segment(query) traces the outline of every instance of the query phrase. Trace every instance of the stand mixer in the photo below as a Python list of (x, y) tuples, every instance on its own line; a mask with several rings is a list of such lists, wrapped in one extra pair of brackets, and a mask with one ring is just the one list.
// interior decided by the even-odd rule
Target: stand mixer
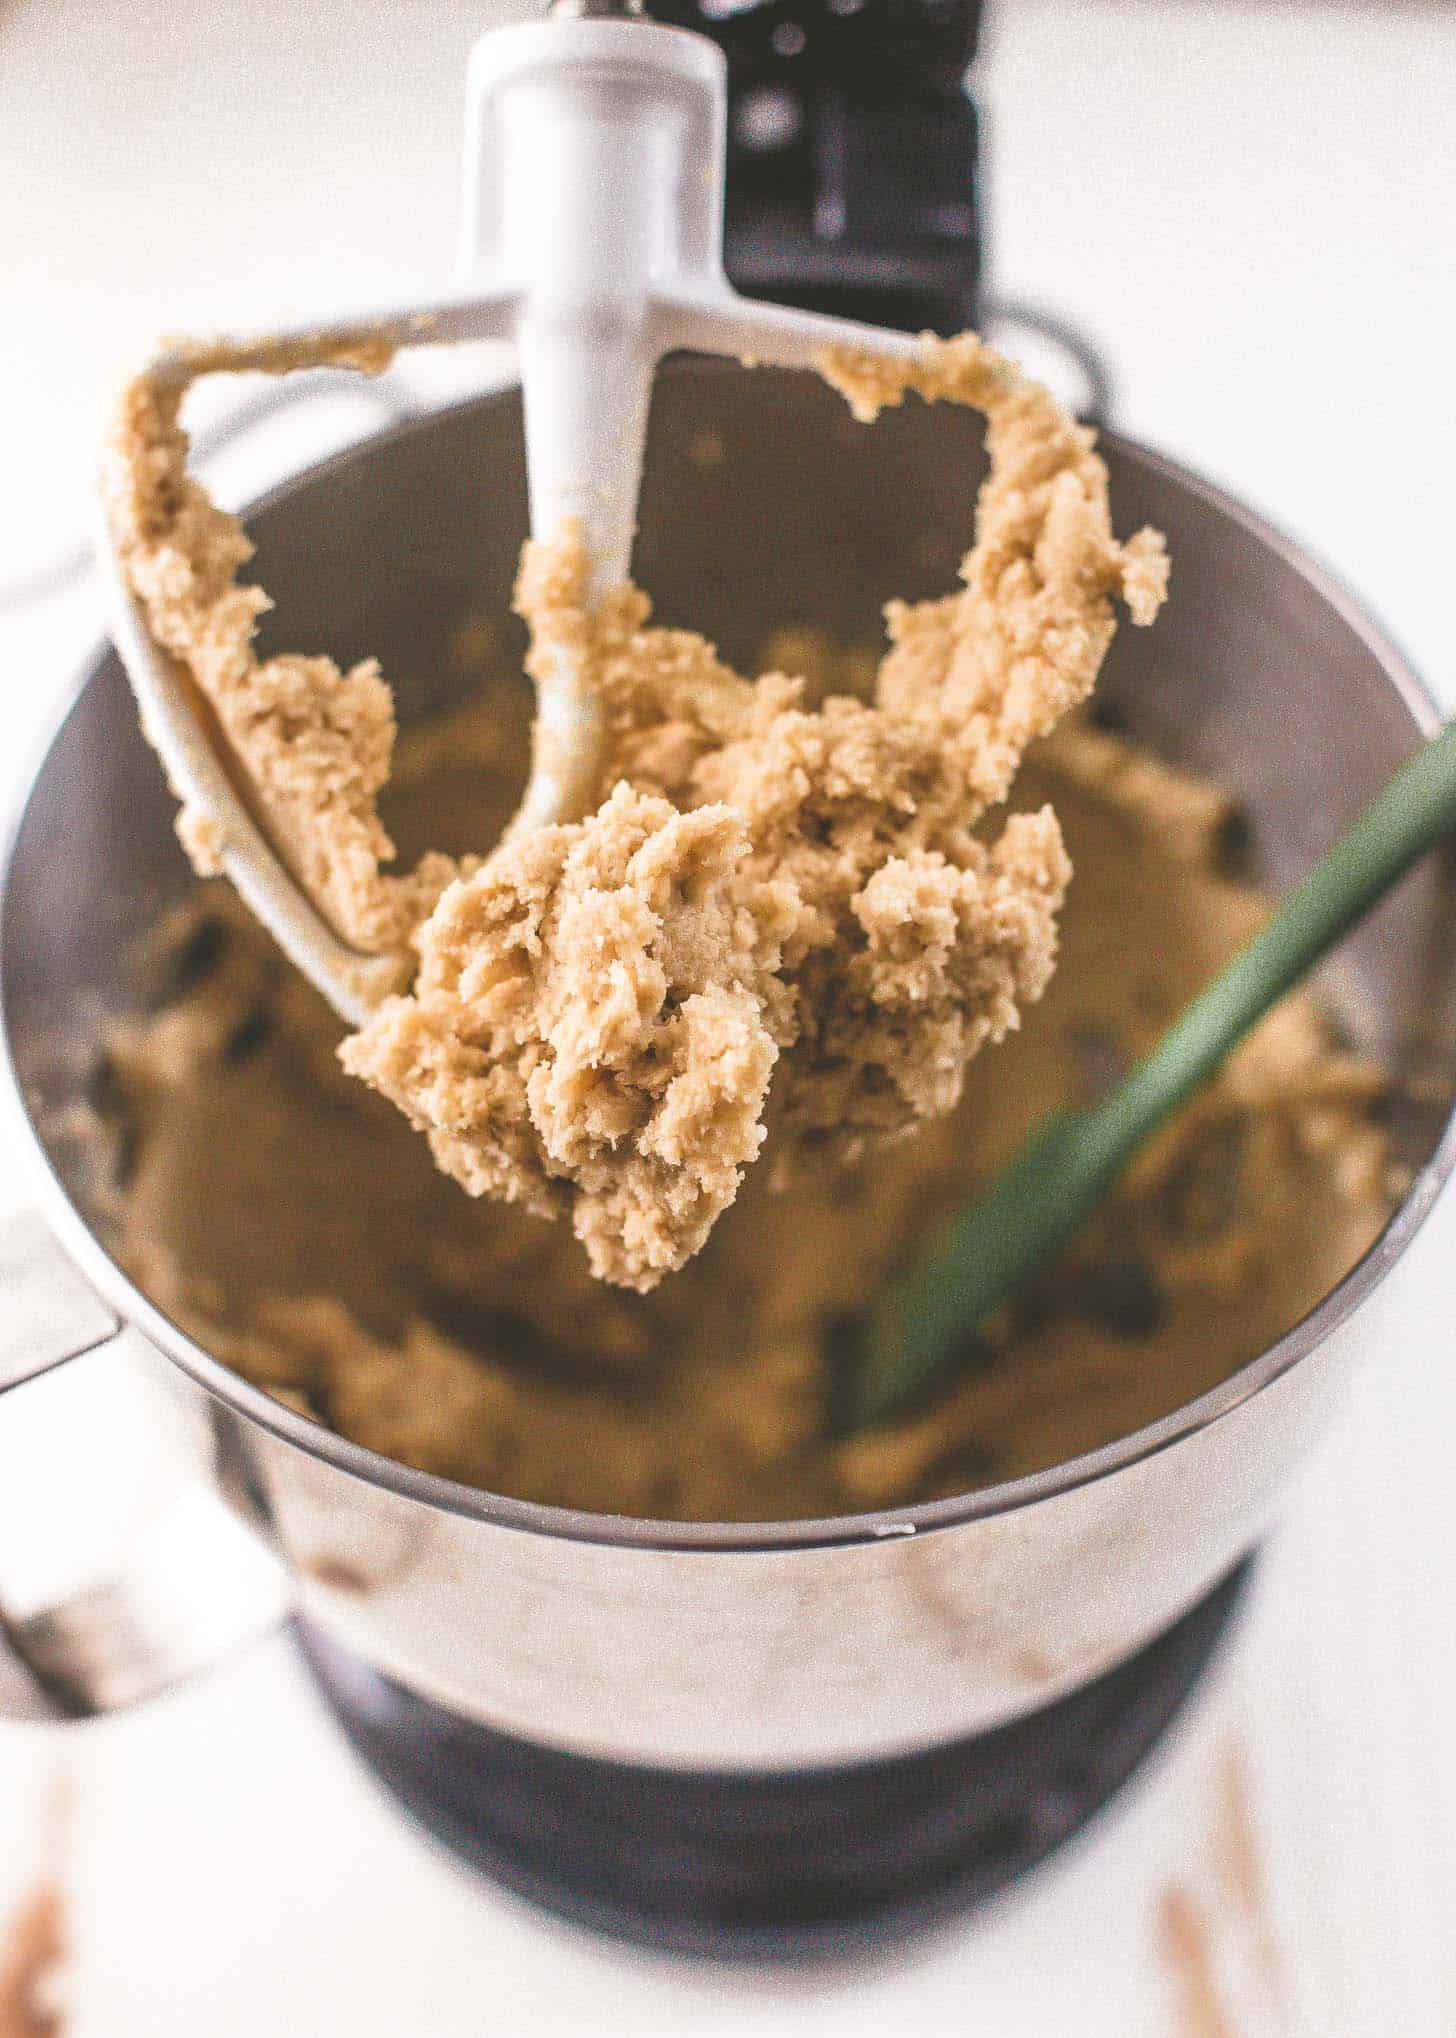
[[(144, 371), (163, 390), (219, 369), (282, 370), (319, 361), (370, 366), (413, 344), (508, 341), (521, 383), (532, 536), (546, 540), (578, 532), (589, 563), (592, 597), (628, 579), (656, 364), (683, 349), (769, 366), (811, 368), (837, 347), (892, 361), (913, 357), (918, 342), (902, 331), (738, 295), (723, 262), (728, 62), (707, 36), (645, 19), (638, 0), (557, 0), (548, 19), (487, 32), (470, 60), (460, 291), (435, 303), (325, 319), (257, 337), (170, 345)], [(975, 127), (960, 85), (977, 17), (925, 0), (893, 22), (886, 52), (901, 52), (852, 132), (843, 89), (830, 96), (836, 117), (815, 145), (829, 172), (814, 194), (812, 227), (777, 219), (780, 264), (766, 258), (775, 241), (738, 230), (745, 261), (762, 282), (894, 311), (960, 319), (975, 299), (975, 211), (967, 179)], [(356, 1025), (400, 981), (400, 958), (361, 956), (306, 895), (270, 841), (266, 796), (231, 773), (187, 683), (151, 632), (141, 603), (127, 590), (117, 541), (108, 529), (102, 542), (113, 594), (114, 632), (148, 729), (179, 795), (221, 843), (220, 863), (248, 904), (342, 1016)], [(603, 711), (568, 648), (554, 647), (538, 673), (532, 770), (511, 833), (581, 817), (600, 774)], [(782, 89), (760, 82), (740, 92), (734, 113), (740, 151), (792, 149), (808, 115)], [(836, 0), (861, 68), (876, 31), (865, 9)], [(877, 186), (875, 125), (901, 120), (888, 191)], [(771, 29), (769, 49), (788, 59), (807, 52), (807, 30), (786, 18)], [(908, 54), (924, 64), (917, 104), (898, 110), (893, 94)], [(913, 258), (902, 267), (895, 245), (867, 251), (863, 238), (895, 223)], [(943, 197), (913, 205), (909, 188), (928, 171)]]
[[(10, 1319), (0, 1349), (0, 1404), (73, 1388), (71, 1421), (95, 1420), (85, 1374), (131, 1355), (166, 1397), (199, 1488), (247, 1525), (255, 1560), (281, 1577), (306, 1661), (345, 1734), (416, 1818), (467, 1860), (561, 1912), (651, 1945), (782, 1958), (854, 1948), (989, 1895), (1080, 1828), (1138, 1765), (1196, 1681), (1237, 1599), (1241, 1563), (1377, 1328), (1387, 1278), (1453, 1164), (1450, 893), (1422, 880), (1358, 936), (1371, 1030), (1393, 1068), (1407, 1069), (1411, 1006), (1432, 1010), (1440, 1106), (1411, 1145), (1411, 1191), (1381, 1245), (1306, 1321), (1209, 1395), (1099, 1453), (1030, 1478), (887, 1515), (724, 1525), (625, 1520), (502, 1500), (367, 1453), (252, 1386), (184, 1332), (113, 1261), (63, 1127), (108, 1021), (133, 1009), (135, 944), (192, 887), (171, 835), (172, 812), (115, 657), (100, 651), (36, 778), (10, 848), (0, 927), (0, 1017), (47, 1222), (0, 1233)], [(582, 52), (573, 134), (620, 165), (644, 228), (662, 229), (670, 179), (640, 178), (607, 112), (622, 102), (584, 53), (669, 51), (637, 76), (665, 161), (683, 167), (689, 129), (727, 147), (726, 264), (733, 281), (764, 299), (796, 298), (822, 315), (951, 330), (977, 321), (979, 283), (974, 113), (961, 87), (979, 10), (897, 0), (772, 5), (673, 15), (710, 32), (728, 66), (703, 42), (643, 20), (558, 18), (491, 38), (472, 82), (473, 130), (534, 101), (537, 52), (564, 93), (556, 51)], [(1399, 655), (1343, 594), (1256, 518), (1158, 455), (1112, 436), (1104, 447), (1121, 513), (1165, 527), (1179, 562), (1178, 595), (1158, 644), (1125, 642), (1106, 675), (1107, 695), (1160, 750), (1241, 785), (1276, 883), (1302, 868), (1304, 818), (1331, 798), (1361, 800), (1433, 724), (1433, 706)], [(847, 642), (874, 623), (877, 573), (908, 590), (924, 534), (960, 515), (977, 452), (972, 419), (898, 411), (843, 462), (824, 452), (837, 401), (813, 379), (679, 363), (659, 380), (639, 554), (652, 591), (715, 632), (773, 621), (762, 533), (790, 475), (812, 495), (813, 515), (771, 538), (824, 628)], [(506, 391), (375, 440), (291, 482), (248, 519), (285, 615), (400, 668), (405, 717), (441, 706), (409, 694), (483, 584), (505, 586), (521, 540), (518, 408)], [(154, 1574), (108, 1550), (88, 1591), (26, 1593), (20, 1537), (0, 1548), (0, 1713), (97, 1714), (167, 1687), (275, 1617), (276, 1607), (243, 1609), (222, 1548), (174, 1534)], [(633, 439), (657, 345), (813, 351), (841, 327), (732, 298), (703, 250), (719, 214), (699, 190), (671, 218), (699, 222), (669, 314), (646, 336), (620, 315), (611, 349)], [(599, 571), (624, 568), (640, 451), (578, 416), (582, 439), (533, 423), (532, 523), (573, 511), (591, 526)], [(230, 872), (302, 962), (357, 966), (258, 839), (257, 887), (248, 892), (251, 817), (237, 805)], [(178, 784), (207, 796), (216, 757), (129, 610), (119, 635)], [(480, 283), (385, 330), (402, 344), (508, 327), (522, 306)], [(511, 253), (543, 277), (547, 252), (505, 235), (475, 186), (467, 211), (471, 274)], [(741, 587), (710, 586), (680, 533), (702, 521), (751, 561)], [(621, 279), (588, 248), (581, 256), (609, 308), (642, 304), (643, 267)], [(681, 446), (705, 414), (730, 450), (711, 475), (692, 473)], [(529, 162), (544, 138), (509, 118), (495, 136)], [(618, 489), (610, 502), (583, 492), (585, 444)], [(343, 502), (360, 513), (347, 545), (318, 543)], [(430, 559), (403, 556), (398, 536), (429, 515)], [(560, 366), (547, 320), (532, 334), (547, 387)], [(1269, 674), (1310, 668), (1324, 684), (1280, 694)], [(611, 187), (595, 215), (616, 244)], [(328, 1143), (323, 1114), (296, 1136)], [(571, 740), (572, 674), (559, 677)]]

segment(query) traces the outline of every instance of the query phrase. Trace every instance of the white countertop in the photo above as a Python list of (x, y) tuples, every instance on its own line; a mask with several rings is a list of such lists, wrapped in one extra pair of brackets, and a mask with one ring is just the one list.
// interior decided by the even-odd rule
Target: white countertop
[[(155, 1707), (76, 1733), (0, 1728), (0, 1921), (33, 1878), (45, 1799), (64, 1770), (75, 1798), (66, 1875), (75, 1948), (70, 2038), (534, 2034), (865, 2034), (889, 2022), (931, 2038), (1263, 2038), (1433, 2038), (1456, 2031), (1456, 1744), (1449, 1723), (1456, 1678), (1456, 1501), (1448, 1443), (1456, 1401), (1449, 1349), (1456, 1208), (1447, 1202), (1410, 1253), (1390, 1347), (1361, 1379), (1346, 1418), (1296, 1490), (1236, 1644), (1168, 1743), (1108, 1818), (1020, 1892), (894, 1962), (811, 1978), (751, 1976), (618, 1952), (539, 1919), (461, 1874), (404, 1826), (342, 1748), (281, 1641)], [(1435, 4), (1295, 7), (1168, 0), (1003, 0), (986, 58), (997, 290), (1055, 305), (1105, 341), (1119, 375), (1119, 424), (1211, 473), (1311, 545), (1366, 595), (1446, 700), (1456, 704), (1450, 608), (1456, 513), (1456, 10)], [(0, 0), (0, 442), (0, 583), (46, 560), (80, 536), (100, 397), (118, 364), (160, 328), (194, 328), (436, 286), (451, 260), (462, 60), (489, 0), (365, 0), (311, 9), (277, 0)], [(86, 587), (0, 619), (0, 794), (98, 624)], [(1219, 1833), (1230, 1761), (1246, 1766), (1281, 1991), (1271, 1991), (1257, 1923), (1230, 1896)], [(1213, 2006), (1185, 2001), (1164, 1957), (1167, 1893), (1201, 1915), (1214, 1958)], [(14, 1154), (0, 1150), (0, 1210), (23, 1196)]]

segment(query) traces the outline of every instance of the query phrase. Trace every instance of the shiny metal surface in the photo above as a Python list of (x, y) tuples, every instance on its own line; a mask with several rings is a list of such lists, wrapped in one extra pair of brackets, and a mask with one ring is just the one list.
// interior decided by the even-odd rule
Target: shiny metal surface
[[(0, 1395), (0, 1717), (57, 1720), (109, 1712), (171, 1688), (279, 1624), (291, 1597), (285, 1574), (258, 1531), (256, 1511), (240, 1478), (235, 1419), (217, 1418), (199, 1389), (179, 1394), (176, 1370), (137, 1330), (122, 1326), (71, 1264), (34, 1212), (0, 1224), (0, 1291), (7, 1307), (0, 1342), (28, 1352), (29, 1372)], [(69, 1441), (99, 1428), (109, 1440), (103, 1472), (83, 1447), (79, 1476)]]
[(111, 1339), (119, 1328), (117, 1318), (64, 1255), (41, 1218), (26, 1211), (0, 1226), (0, 1292), (4, 1297), (4, 1312), (0, 1322), (0, 1394)]
[[(1027, 1480), (888, 1516), (724, 1526), (629, 1522), (503, 1500), (412, 1473), (323, 1431), (235, 1378), (161, 1316), (108, 1261), (87, 1227), (84, 1183), (52, 1172), (44, 1201), (62, 1242), (114, 1308), (166, 1354), (176, 1397), (211, 1414), (212, 1462), (267, 1524), (310, 1613), (355, 1651), (457, 1711), (544, 1741), (650, 1763), (777, 1767), (907, 1749), (980, 1729), (1041, 1703), (1128, 1653), (1191, 1604), (1261, 1532), (1356, 1358), (1379, 1349), (1387, 1277), (1451, 1168), (1456, 909), (1445, 875), (1428, 868), (1407, 881), (1347, 946), (1327, 984), (1353, 1035), (1408, 1077), (1413, 1101), (1396, 1119), (1416, 1175), (1403, 1207), (1373, 1252), (1303, 1324), (1217, 1390), (1118, 1445)], [(852, 640), (872, 632), (885, 597), (944, 589), (966, 533), (981, 453), (973, 419), (909, 406), (868, 431), (804, 378), (694, 368), (659, 379), (637, 564), (665, 619), (704, 626), (730, 657), (747, 658), (772, 623), (815, 621)], [(1113, 439), (1107, 446), (1119, 526), (1158, 522), (1175, 558), (1173, 601), (1153, 632), (1121, 632), (1102, 689), (1159, 748), (1226, 778), (1246, 795), (1262, 870), (1283, 886), (1331, 840), (1435, 718), (1428, 698), (1393, 648), (1336, 586), (1257, 520), (1158, 457)], [(516, 405), (495, 397), (393, 433), (290, 484), (258, 511), (259, 574), (279, 600), (269, 640), (383, 658), (407, 717), (449, 698), (447, 641), (467, 607), (504, 608), (525, 519)], [(133, 939), (191, 883), (171, 835), (172, 808), (113, 659), (98, 661), (38, 776), (16, 838), (1, 931), (6, 1035), (40, 1158), (58, 1162), (44, 1131), (111, 1012), (126, 1004)]]

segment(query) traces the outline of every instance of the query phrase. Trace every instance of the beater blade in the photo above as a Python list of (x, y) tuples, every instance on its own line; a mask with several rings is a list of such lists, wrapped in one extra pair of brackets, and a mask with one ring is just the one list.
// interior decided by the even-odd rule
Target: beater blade
[[(470, 60), (462, 242), (457, 293), (430, 305), (328, 319), (280, 333), (171, 346), (144, 371), (163, 390), (207, 374), (334, 363), (368, 369), (404, 347), (491, 340), (512, 344), (522, 390), (532, 537), (548, 541), (575, 533), (586, 552), (591, 600), (628, 579), (654, 370), (662, 355), (680, 347), (782, 366), (807, 367), (836, 345), (904, 360), (918, 344), (908, 335), (740, 298), (726, 279), (722, 256), (726, 105), (725, 59), (706, 37), (651, 22), (626, 6), (566, 0), (546, 19), (487, 32)], [(182, 800), (209, 819), (221, 867), (295, 963), (354, 1025), (409, 977), (407, 955), (365, 953), (342, 938), (275, 849), (265, 794), (218, 753), (219, 733), (184, 669), (158, 644), (109, 530), (101, 548), (110, 570), (115, 637), (151, 737)], [(601, 705), (577, 655), (559, 646), (541, 659), (532, 770), (511, 834), (582, 816), (599, 782), (605, 733)]]

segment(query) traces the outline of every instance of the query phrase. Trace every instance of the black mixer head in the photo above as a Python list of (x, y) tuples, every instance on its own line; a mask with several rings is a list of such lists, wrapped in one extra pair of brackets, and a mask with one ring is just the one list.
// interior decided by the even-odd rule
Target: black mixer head
[(653, 18), (706, 34), (724, 50), (730, 75), (726, 263), (732, 281), (747, 294), (887, 325), (951, 333), (977, 323), (982, 266), (977, 113), (965, 83), (981, 29), (981, 0), (675, 0), (653, 0)]

